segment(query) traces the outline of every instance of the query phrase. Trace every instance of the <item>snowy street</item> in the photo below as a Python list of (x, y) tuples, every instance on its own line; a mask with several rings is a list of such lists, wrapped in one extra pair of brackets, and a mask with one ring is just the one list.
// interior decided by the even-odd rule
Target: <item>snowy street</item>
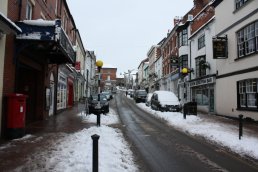
[(236, 122), (221, 117), (209, 116), (202, 114), (195, 116), (187, 116), (185, 120), (182, 113), (174, 112), (161, 112), (155, 111), (148, 107), (143, 103), (135, 104), (133, 99), (122, 94), (117, 94), (113, 100), (111, 100), (112, 108), (107, 115), (101, 115), (101, 127), (96, 127), (96, 115), (85, 115), (81, 110), (82, 105), (64, 114), (59, 114), (55, 120), (49, 120), (47, 124), (38, 124), (30, 128), (31, 133), (20, 139), (13, 140), (4, 144), (0, 144), (0, 168), (6, 171), (73, 171), (92, 171), (92, 141), (91, 136), (97, 133), (100, 137), (99, 142), (99, 171), (157, 171), (157, 169), (162, 169), (166, 171), (173, 169), (179, 171), (188, 171), (192, 168), (196, 168), (199, 171), (205, 171), (209, 170), (214, 171), (248, 171), (257, 170), (257, 165), (258, 153), (256, 149), (258, 141), (258, 134), (253, 129), (258, 126), (244, 126), (244, 133), (241, 140), (238, 139), (238, 127)]

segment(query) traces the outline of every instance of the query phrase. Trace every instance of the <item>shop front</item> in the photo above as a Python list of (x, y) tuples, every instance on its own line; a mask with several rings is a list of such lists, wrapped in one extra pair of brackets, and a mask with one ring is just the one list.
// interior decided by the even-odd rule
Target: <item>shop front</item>
[(198, 110), (201, 111), (209, 113), (215, 113), (215, 99), (214, 95), (215, 81), (215, 76), (208, 76), (208, 77), (200, 79), (190, 81), (189, 84), (191, 90), (192, 96), (192, 101), (196, 101), (198, 106)]
[[(66, 63), (75, 63), (75, 54), (70, 41), (61, 26), (61, 21), (59, 20), (41, 22), (38, 20), (31, 20), (29, 21), (17, 22), (17, 25), (22, 29), (22, 33), (17, 35), (15, 45), (16, 50), (13, 59), (15, 67), (15, 92), (24, 94), (28, 96), (27, 103), (26, 122), (29, 123), (38, 120), (44, 119), (56, 113), (56, 109), (60, 108), (60, 96), (63, 96), (63, 93), (66, 88), (66, 85), (60, 85), (60, 78), (58, 78), (58, 65)], [(63, 91), (61, 95), (59, 90)], [(66, 106), (63, 103), (61, 106)], [(57, 89), (59, 92), (55, 93)]]

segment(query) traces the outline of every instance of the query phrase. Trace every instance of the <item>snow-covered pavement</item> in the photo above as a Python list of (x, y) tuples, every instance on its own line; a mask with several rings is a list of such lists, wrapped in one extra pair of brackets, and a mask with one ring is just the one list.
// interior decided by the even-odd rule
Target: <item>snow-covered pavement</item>
[(215, 120), (208, 120), (197, 115), (198, 116), (188, 115), (185, 120), (182, 113), (178, 112), (162, 112), (153, 110), (149, 107), (148, 107), (143, 103), (136, 104), (141, 108), (158, 118), (160, 118), (168, 122), (168, 124), (184, 132), (194, 135), (202, 136), (209, 140), (209, 141), (214, 142), (217, 144), (228, 148), (234, 152), (239, 154), (242, 156), (248, 156), (253, 158), (258, 159), (258, 138), (250, 133), (246, 128), (244, 131), (244, 135), (241, 140), (239, 140), (238, 131), (238, 126), (228, 125), (219, 122)]
[[(26, 163), (18, 167), (13, 171), (56, 171), (54, 172), (92, 171), (92, 140), (91, 136), (95, 134), (100, 135), (99, 142), (99, 171), (104, 172), (116, 172), (127, 171), (132, 172), (139, 171), (137, 166), (134, 162), (132, 153), (128, 144), (124, 138), (120, 130), (116, 128), (113, 128), (107, 125), (116, 124), (120, 122), (116, 113), (111, 110), (109, 114), (105, 115), (101, 115), (101, 127), (96, 127), (96, 126), (86, 129), (80, 131), (72, 134), (62, 133), (58, 133), (62, 135), (62, 137), (54, 142), (53, 142), (52, 146), (47, 148), (47, 149), (36, 152), (32, 155), (26, 156)], [(91, 114), (87, 116), (81, 112), (80, 114), (76, 114), (82, 119), (82, 122), (92, 123), (96, 123), (96, 115)], [(27, 135), (20, 139), (13, 140), (13, 141), (30, 142), (31, 139), (36, 140), (36, 136), (31, 135)], [(1, 149), (4, 150), (5, 146)], [(41, 138), (41, 140), (45, 138)]]
[[(30, 155), (26, 155), (26, 162), (12, 171), (54, 171), (58, 172), (83, 171), (92, 171), (92, 141), (91, 136), (97, 133), (100, 137), (99, 142), (99, 171), (105, 172), (128, 171), (139, 171), (138, 166), (134, 163), (133, 154), (130, 149), (130, 145), (126, 141), (119, 129), (110, 127), (120, 123), (118, 116), (114, 110), (110, 109), (110, 113), (106, 115), (101, 115), (101, 127), (96, 127), (96, 126), (84, 129), (74, 133), (53, 133), (58, 135), (51, 146), (41, 148), (36, 152)], [(248, 156), (258, 160), (258, 140), (257, 135), (252, 134), (252, 132), (244, 128), (244, 135), (240, 141), (238, 138), (238, 125), (225, 124), (211, 118), (206, 118), (202, 115), (195, 116), (189, 115), (185, 120), (182, 113), (176, 112), (163, 112), (155, 111), (148, 107), (143, 103), (139, 103), (136, 105), (158, 118), (160, 118), (168, 122), (168, 124), (175, 128), (193, 136), (201, 136), (212, 142), (227, 148), (243, 156)], [(12, 142), (34, 143), (36, 144), (47, 138), (46, 136), (25, 135), (25, 137), (11, 141), (11, 143), (0, 147), (0, 151), (5, 151), (5, 149), (14, 149)], [(96, 115), (87, 115), (80, 113), (76, 116), (80, 118), (82, 122), (96, 124)]]

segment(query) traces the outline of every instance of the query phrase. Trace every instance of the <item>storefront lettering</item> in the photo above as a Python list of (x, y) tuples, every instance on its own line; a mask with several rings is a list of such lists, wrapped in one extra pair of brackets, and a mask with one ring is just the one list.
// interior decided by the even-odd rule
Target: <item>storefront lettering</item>
[(207, 78), (195, 81), (190, 82), (190, 87), (193, 87), (202, 85), (214, 83), (214, 78), (212, 77), (208, 78)]

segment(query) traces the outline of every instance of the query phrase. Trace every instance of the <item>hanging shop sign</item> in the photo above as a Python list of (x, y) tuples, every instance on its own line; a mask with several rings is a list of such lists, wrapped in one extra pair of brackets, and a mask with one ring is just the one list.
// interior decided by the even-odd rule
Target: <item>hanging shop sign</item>
[(228, 41), (227, 36), (223, 37), (217, 37), (213, 38), (213, 59), (224, 59), (228, 58)]

